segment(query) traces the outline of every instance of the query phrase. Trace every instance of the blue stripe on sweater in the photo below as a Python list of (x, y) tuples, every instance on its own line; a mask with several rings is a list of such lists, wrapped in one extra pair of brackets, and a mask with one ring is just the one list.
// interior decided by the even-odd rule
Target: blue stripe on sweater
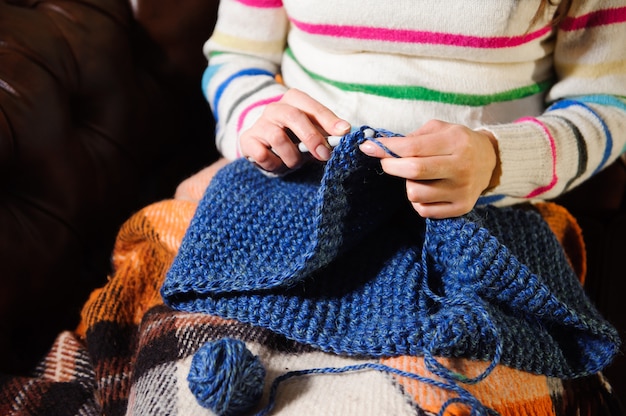
[(499, 194), (493, 194), (495, 195), (482, 196), (481, 195), (477, 201), (477, 205), (488, 205), (493, 204), (503, 199), (506, 196)]
[[(568, 108), (572, 106), (579, 106), (583, 108), (593, 115), (599, 122), (603, 130), (606, 140), (606, 144), (603, 156), (601, 161), (593, 172), (593, 174), (597, 174), (607, 162), (611, 154), (613, 147), (613, 140), (612, 135), (607, 125), (601, 116), (589, 106), (585, 103), (599, 103), (603, 96), (599, 95), (597, 96), (577, 97), (577, 99), (566, 99), (558, 101), (549, 107), (548, 111)], [(598, 97), (593, 99), (596, 101), (589, 101), (587, 100), (592, 97)], [(583, 102), (582, 98), (586, 98)]]
[(576, 97), (576, 100), (581, 102), (598, 104), (615, 107), (620, 109), (626, 112), (626, 102), (615, 96), (609, 95), (590, 95), (586, 96), (582, 96)]
[[(624, 98), (618, 97), (611, 95), (589, 95), (585, 96), (577, 97), (577, 100), (588, 103), (592, 103), (614, 107), (626, 112), (626, 102)], [(626, 143), (621, 151), (626, 153)]]
[[(230, 76), (219, 85), (217, 89), (212, 103), (213, 115), (216, 121), (218, 120), (217, 109), (222, 95), (231, 82), (241, 77), (249, 76), (266, 75), (274, 78), (274, 74), (266, 70), (258, 68), (246, 68), (235, 73)], [(208, 83), (215, 73), (219, 66), (214, 67), (210, 66), (205, 70), (202, 81), (203, 89), (205, 92), (205, 96), (207, 96), (206, 92)], [(206, 100), (209, 100), (208, 96)]]
[(201, 81), (201, 88), (207, 102), (210, 101), (208, 90), (208, 86), (210, 81), (217, 71), (222, 65), (212, 65), (206, 67), (203, 74)]

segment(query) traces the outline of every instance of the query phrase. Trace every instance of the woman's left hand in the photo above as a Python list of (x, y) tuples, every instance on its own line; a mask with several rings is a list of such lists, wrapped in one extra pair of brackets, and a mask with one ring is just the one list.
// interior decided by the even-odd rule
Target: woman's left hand
[(380, 158), (383, 170), (389, 174), (406, 179), (406, 189), (408, 198), (414, 208), (422, 217), (433, 218), (444, 218), (460, 216), (472, 210), (481, 194), (487, 189), (496, 186), (499, 174), (499, 165), (497, 141), (490, 132), (473, 130), (465, 126), (436, 120), (431, 120), (420, 128), (404, 137), (383, 138), (377, 139), (400, 157), (394, 157), (385, 152), (382, 148), (371, 141), (364, 142), (359, 148), (367, 155)]

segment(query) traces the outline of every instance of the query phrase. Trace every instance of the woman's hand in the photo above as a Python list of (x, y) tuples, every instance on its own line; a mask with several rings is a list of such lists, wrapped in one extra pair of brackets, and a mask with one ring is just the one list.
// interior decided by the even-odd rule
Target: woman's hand
[(499, 175), (499, 167), (497, 141), (488, 131), (476, 131), (461, 125), (433, 120), (405, 137), (383, 138), (378, 140), (401, 158), (392, 157), (372, 141), (365, 141), (360, 147), (363, 152), (371, 156), (381, 158), (382, 168), (386, 173), (406, 179), (407, 196), (414, 208), (422, 217), (435, 218), (455, 217), (468, 213), (474, 206), (481, 194), (487, 189), (496, 185)]
[(349, 132), (350, 124), (346, 121), (339, 118), (329, 109), (303, 92), (295, 89), (287, 91), (279, 101), (267, 105), (259, 119), (247, 130), (240, 135), (240, 148), (243, 155), (252, 160), (263, 169), (270, 172), (280, 172), (286, 168), (291, 169), (298, 167), (304, 161), (303, 156), (289, 135), (293, 134), (306, 146), (312, 156), (321, 161), (327, 161), (330, 157), (331, 148), (325, 137), (329, 135), (343, 135)]

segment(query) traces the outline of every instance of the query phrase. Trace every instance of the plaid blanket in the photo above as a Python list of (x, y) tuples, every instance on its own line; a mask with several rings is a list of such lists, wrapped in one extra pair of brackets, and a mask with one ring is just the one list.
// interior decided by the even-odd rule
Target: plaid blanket
[[(94, 291), (84, 306), (81, 323), (75, 330), (61, 333), (33, 375), (0, 377), (0, 415), (214, 415), (212, 410), (202, 407), (191, 391), (187, 380), (194, 353), (208, 342), (225, 338), (241, 340), (264, 365), (266, 382), (261, 400), (249, 413), (263, 412), (271, 404), (271, 413), (285, 415), (382, 415), (477, 414), (465, 404), (454, 402), (454, 393), (400, 374), (368, 369), (344, 373), (308, 374), (286, 378), (272, 390), (272, 382), (286, 373), (297, 375), (299, 370), (324, 367), (341, 367), (372, 363), (431, 378), (437, 377), (427, 373), (422, 358), (407, 356), (374, 359), (349, 357), (322, 352), (261, 328), (204, 314), (173, 311), (163, 304), (159, 290), (197, 206), (196, 202), (173, 199), (148, 206), (131, 217), (120, 230), (113, 253), (114, 272), (105, 286)], [(569, 381), (522, 372), (499, 365), (484, 381), (466, 388), (484, 405), (503, 415), (579, 415), (621, 414), (618, 403), (601, 374)], [(575, 270), (584, 275), (584, 265), (580, 232), (571, 216), (558, 205), (544, 204), (536, 206), (569, 252)], [(469, 376), (481, 374), (488, 363), (456, 359), (441, 359), (442, 364)]]
[[(423, 219), (406, 200), (405, 180), (381, 173), (380, 160), (363, 154), (358, 145), (368, 140), (378, 143), (378, 137), (396, 137), (391, 133), (364, 126), (345, 135), (326, 164), (310, 163), (280, 178), (269, 177), (243, 158), (221, 169), (208, 185), (160, 291), (166, 304), (179, 311), (207, 313), (263, 327), (326, 352), (374, 357), (424, 356), (429, 369), (444, 379), (445, 386), (458, 392), (461, 400), (472, 403), (475, 399), (461, 388), (487, 376), (495, 364), (504, 364), (516, 369), (559, 378), (580, 378), (605, 369), (619, 350), (619, 337), (616, 330), (600, 316), (585, 293), (560, 244), (541, 215), (525, 206), (499, 208), (481, 203), (464, 216), (441, 219)], [(489, 361), (491, 366), (478, 378), (468, 378), (437, 363), (434, 356)], [(247, 360), (245, 356), (236, 359), (242, 366)]]

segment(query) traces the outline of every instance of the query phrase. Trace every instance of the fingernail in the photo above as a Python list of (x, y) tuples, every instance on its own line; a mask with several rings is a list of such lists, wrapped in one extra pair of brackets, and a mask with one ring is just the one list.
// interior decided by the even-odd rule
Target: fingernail
[(331, 153), (330, 149), (326, 146), (325, 146), (321, 144), (316, 148), (316, 152), (323, 161), (326, 161), (330, 159)]
[(364, 153), (372, 156), (376, 154), (376, 146), (370, 141), (368, 140), (359, 145), (360, 150)]
[(335, 124), (335, 128), (336, 128), (341, 131), (344, 132), (348, 131), (351, 127), (350, 123), (344, 120), (340, 120)]

